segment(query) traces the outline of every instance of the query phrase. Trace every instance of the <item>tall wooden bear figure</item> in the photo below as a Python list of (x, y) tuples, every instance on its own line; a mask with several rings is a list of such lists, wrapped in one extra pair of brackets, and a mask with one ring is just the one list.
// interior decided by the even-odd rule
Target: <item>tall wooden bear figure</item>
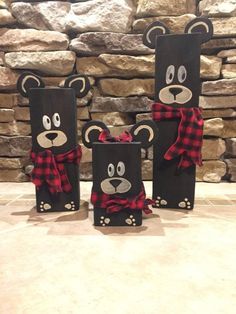
[(93, 185), (91, 197), (91, 201), (94, 206), (94, 226), (140, 226), (142, 223), (142, 210), (147, 213), (152, 212), (147, 206), (153, 202), (147, 200), (141, 176), (141, 147), (146, 148), (153, 144), (157, 137), (157, 130), (154, 121), (142, 121), (131, 128), (130, 132), (125, 132), (117, 137), (112, 137), (108, 129), (105, 124), (99, 121), (91, 121), (86, 124), (82, 131), (82, 139), (85, 146), (92, 149), (93, 171)]
[(68, 77), (65, 81), (63, 88), (44, 88), (44, 84), (41, 78), (29, 72), (25, 72), (19, 77), (17, 86), (20, 93), (25, 97), (29, 97), (32, 140), (32, 147), (31, 158), (34, 164), (34, 168), (32, 172), (32, 181), (36, 186), (36, 195), (37, 211), (42, 212), (65, 211), (78, 210), (80, 205), (79, 178), (79, 163), (81, 156), (81, 148), (78, 144), (77, 133), (77, 114), (76, 97), (82, 97), (86, 95), (90, 87), (87, 76), (75, 75)]
[(153, 120), (155, 120), (159, 130), (159, 139), (154, 148), (153, 185), (153, 198), (156, 199), (156, 205), (161, 208), (192, 209), (194, 205), (195, 183), (195, 179), (196, 165), (201, 165), (201, 150), (203, 130), (203, 122), (199, 108), (200, 80), (200, 60), (201, 44), (210, 40), (213, 34), (213, 27), (211, 21), (204, 17), (200, 17), (193, 20), (186, 26), (184, 34), (169, 34), (168, 28), (158, 21), (149, 25), (144, 34), (143, 40), (146, 45), (151, 48), (155, 48), (156, 57), (155, 80), (155, 103), (152, 108), (153, 114)]

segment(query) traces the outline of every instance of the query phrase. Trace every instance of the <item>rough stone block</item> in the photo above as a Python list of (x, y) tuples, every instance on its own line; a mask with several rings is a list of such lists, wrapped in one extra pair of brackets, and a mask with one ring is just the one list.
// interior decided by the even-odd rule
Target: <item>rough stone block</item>
[(87, 106), (83, 107), (78, 107), (77, 110), (77, 119), (84, 120), (89, 120), (90, 118), (89, 111), (89, 107)]
[(27, 156), (28, 156), (29, 152), (31, 148), (31, 137), (27, 136), (20, 136), (12, 137), (0, 136), (0, 156), (16, 157)]
[(202, 156), (203, 160), (216, 160), (220, 158), (224, 153), (226, 149), (225, 142), (224, 140), (217, 138), (219, 139), (204, 139), (203, 141), (202, 152)]
[(230, 181), (235, 182), (236, 182), (236, 159), (227, 159), (225, 160), (227, 164), (229, 177)]
[(71, 5), (71, 13), (67, 19), (67, 29), (75, 31), (80, 32), (98, 31), (102, 32), (111, 30), (118, 33), (126, 33), (130, 31), (134, 13), (134, 6), (132, 1), (128, 0), (91, 0), (89, 1), (76, 3)]
[(234, 0), (201, 0), (199, 4), (199, 10), (203, 15), (214, 16), (224, 17), (225, 16), (236, 16), (236, 4)]
[(41, 31), (33, 29), (12, 29), (2, 28), (0, 31), (0, 50), (7, 52), (18, 51), (40, 51), (61, 50), (65, 50), (68, 48), (69, 42), (67, 35), (58, 32), (52, 31)]
[(206, 79), (216, 79), (220, 77), (222, 61), (222, 59), (214, 56), (210, 56), (202, 55), (201, 58), (201, 65), (200, 74), (201, 78)]
[(48, 52), (11, 52), (5, 54), (5, 62), (8, 67), (15, 69), (24, 69), (37, 70), (43, 73), (52, 75), (56, 75), (60, 76), (67, 75), (71, 73), (73, 69), (75, 61), (75, 54), (70, 51), (53, 51)]
[(15, 90), (16, 88), (16, 82), (18, 78), (18, 76), (17, 72), (10, 69), (6, 67), (0, 67), (0, 90)]
[(153, 174), (153, 164), (151, 160), (142, 160), (142, 180), (152, 180)]
[(10, 108), (8, 109), (12, 108), (17, 105), (17, 94), (0, 94), (0, 108)]
[(92, 163), (90, 162), (85, 162), (81, 164), (80, 169), (80, 180), (85, 181), (91, 181), (92, 179)]
[(227, 138), (226, 141), (226, 150), (225, 155), (228, 157), (236, 157), (236, 138)]
[(12, 122), (14, 119), (14, 110), (12, 109), (0, 109), (0, 122)]
[(212, 118), (214, 119), (205, 120), (204, 123), (204, 135), (212, 136), (221, 137), (223, 131), (224, 125), (223, 120), (220, 118)]
[(140, 113), (142, 114), (137, 114), (136, 117), (136, 123), (140, 122), (144, 120), (152, 120), (152, 114), (150, 113)]
[(15, 119), (18, 121), (29, 121), (30, 119), (30, 115), (29, 108), (27, 107), (16, 107), (15, 110)]
[(213, 25), (214, 31), (214, 37), (235, 37), (236, 33), (236, 17), (230, 17), (228, 18), (215, 18), (211, 19)]
[(111, 112), (109, 113), (91, 113), (91, 116), (93, 120), (99, 120), (103, 122), (107, 125), (111, 125), (116, 126), (126, 125), (133, 124), (134, 121), (133, 120), (128, 114), (117, 112)]
[(133, 79), (129, 80), (111, 79), (101, 79), (99, 82), (99, 86), (101, 91), (104, 95), (119, 96), (117, 97), (124, 96), (132, 96), (139, 95), (139, 96), (143, 95), (152, 97), (154, 93), (154, 80), (152, 79)]
[(102, 54), (98, 57), (88, 57), (78, 58), (76, 66), (77, 68), (77, 72), (97, 77), (102, 77), (106, 76), (115, 77), (154, 77), (155, 59), (155, 55), (139, 56), (118, 55), (106, 54)]
[(15, 23), (16, 21), (15, 19), (10, 12), (6, 9), (1, 9), (0, 12), (0, 26), (3, 25), (10, 25)]
[(236, 78), (232, 79), (223, 79), (216, 81), (209, 81), (203, 82), (202, 87), (202, 94), (205, 95), (236, 95)]
[(234, 64), (224, 64), (222, 67), (221, 74), (222, 72), (222, 77), (226, 79), (236, 78), (236, 63)]
[[(228, 108), (236, 108), (236, 95), (234, 96), (222, 96), (218, 95), (220, 96), (210, 96), (212, 97), (204, 96), (200, 96), (199, 103), (200, 107), (204, 109), (209, 109)], [(209, 92), (209, 89), (208, 90)]]
[(229, 117), (231, 118), (236, 117), (236, 111), (233, 109), (212, 109), (207, 110), (203, 110), (203, 111), (202, 115), (204, 119), (209, 118), (220, 118)]
[(224, 125), (222, 137), (225, 138), (227, 138), (236, 137), (236, 123), (235, 119), (233, 120), (224, 120)]
[(204, 161), (202, 167), (198, 167), (197, 165), (196, 174), (196, 180), (198, 181), (202, 181), (216, 183), (220, 182), (222, 177), (226, 174), (226, 165), (223, 161), (217, 160), (214, 160), (210, 161)]
[(21, 169), (10, 169), (3, 170), (5, 169), (0, 169), (0, 182), (6, 182), (4, 181), (13, 182), (24, 182), (29, 181), (29, 178), (23, 173)]
[(92, 101), (91, 106), (90, 112), (113, 112), (111, 111), (120, 112), (142, 112), (151, 111), (151, 105), (154, 102), (147, 97), (103, 97), (97, 96), (99, 97), (93, 97)]
[(21, 158), (7, 158), (1, 157), (0, 160), (0, 169), (21, 169), (23, 165), (22, 162)]
[(14, 136), (21, 135), (30, 135), (31, 133), (31, 128), (29, 123), (24, 122), (20, 122), (12, 121), (14, 122), (6, 123), (0, 123), (0, 135)]
[(153, 50), (145, 46), (142, 41), (142, 35), (136, 34), (127, 34), (107, 32), (91, 32), (87, 33), (83, 33), (74, 39), (70, 42), (70, 50), (75, 51), (79, 55), (86, 55), (97, 56), (101, 54), (118, 54), (137, 55), (141, 55), (152, 54)]
[(168, 2), (163, 0), (139, 0), (138, 3), (137, 12), (137, 16), (139, 17), (156, 16), (164, 15), (171, 16), (176, 16), (181, 15), (187, 13), (191, 13), (195, 14), (196, 10), (196, 2), (193, 0), (169, 0)]

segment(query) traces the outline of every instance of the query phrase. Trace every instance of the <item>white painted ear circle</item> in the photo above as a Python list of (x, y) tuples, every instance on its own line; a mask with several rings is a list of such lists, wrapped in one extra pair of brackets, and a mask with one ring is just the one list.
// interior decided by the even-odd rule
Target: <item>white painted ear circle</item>
[(42, 119), (43, 125), (46, 130), (50, 130), (51, 128), (51, 122), (50, 118), (46, 115), (44, 115)]
[(158, 26), (154, 26), (151, 28), (150, 29), (147, 33), (146, 36), (148, 43), (151, 44), (152, 42), (150, 38), (151, 33), (156, 30), (161, 30), (161, 33), (164, 34), (166, 33), (166, 31), (165, 27), (164, 27), (160, 25), (156, 25)]
[(186, 80), (187, 76), (187, 71), (185, 67), (186, 66), (181, 65), (178, 70), (178, 80), (181, 84), (182, 83)]
[(203, 26), (206, 30), (206, 34), (207, 33), (210, 31), (209, 28), (208, 24), (203, 21), (198, 21), (200, 22), (197, 22), (190, 26), (188, 30), (188, 33), (194, 33), (193, 29), (199, 26)]
[(108, 174), (109, 177), (113, 177), (115, 172), (115, 168), (113, 164), (111, 162), (108, 166), (107, 170)]
[(89, 133), (93, 130), (99, 130), (97, 131), (102, 132), (103, 130), (103, 128), (95, 125), (90, 126), (85, 132), (85, 136), (84, 137), (86, 142), (89, 143), (90, 143), (89, 137)]
[(52, 118), (53, 123), (55, 127), (59, 127), (61, 123), (60, 116), (58, 113), (54, 113), (53, 117)]
[(68, 87), (71, 87), (73, 83), (78, 81), (82, 81), (82, 88), (80, 90), (81, 93), (84, 92), (86, 86), (86, 82), (84, 77), (78, 77), (73, 79), (69, 82)]
[(141, 130), (145, 129), (149, 131), (149, 137), (148, 141), (150, 142), (152, 141), (154, 137), (154, 133), (152, 128), (150, 126), (146, 125), (141, 125), (134, 131), (134, 135), (135, 135), (137, 136), (140, 131)]
[(40, 86), (41, 84), (40, 80), (38, 79), (40, 78), (38, 78), (33, 75), (28, 74), (30, 75), (25, 76), (22, 81), (21, 85), (22, 85), (21, 87), (25, 94), (26, 92), (27, 94), (27, 91), (25, 87), (25, 82), (26, 84), (27, 80), (32, 79), (37, 82), (37, 85)]
[(175, 73), (175, 69), (174, 65), (169, 65), (166, 72), (166, 84), (169, 84), (173, 82), (174, 77)]
[(125, 173), (125, 164), (124, 163), (120, 161), (117, 166), (117, 173), (119, 176), (123, 176)]

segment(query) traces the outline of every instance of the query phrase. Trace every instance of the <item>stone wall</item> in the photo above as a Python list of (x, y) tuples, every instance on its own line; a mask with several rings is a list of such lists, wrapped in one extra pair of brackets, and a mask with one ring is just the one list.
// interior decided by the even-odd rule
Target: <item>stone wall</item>
[[(200, 101), (205, 121), (203, 153), (204, 166), (197, 171), (197, 179), (209, 182), (219, 182), (222, 177), (236, 182), (236, 10), (235, 0), (202, 0), (199, 4), (194, 0), (126, 0), (52, 1), (21, 1), (0, 0), (0, 181), (26, 181), (31, 168), (27, 155), (31, 145), (28, 101), (19, 96), (16, 90), (16, 79), (23, 70), (30, 70), (42, 76), (47, 86), (58, 86), (70, 74), (79, 72), (89, 75), (92, 86), (91, 92), (83, 99), (78, 101), (78, 132), (80, 136), (82, 125), (89, 119), (99, 119), (110, 125), (113, 133), (118, 134), (125, 128), (144, 118), (150, 117), (150, 109), (154, 93), (154, 52), (142, 44), (142, 34), (145, 27), (151, 22), (157, 19), (167, 24), (173, 32), (183, 32), (185, 24), (197, 15), (208, 15), (213, 21), (215, 32), (214, 39), (203, 45), (201, 60), (202, 95)], [(81, 168), (81, 179), (91, 179), (91, 152), (83, 148), (84, 153)], [(152, 150), (143, 151), (143, 179), (152, 179)]]

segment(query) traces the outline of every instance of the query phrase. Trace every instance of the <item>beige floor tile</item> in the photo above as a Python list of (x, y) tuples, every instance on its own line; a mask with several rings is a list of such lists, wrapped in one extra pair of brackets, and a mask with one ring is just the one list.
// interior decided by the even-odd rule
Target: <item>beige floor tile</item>
[[(186, 314), (199, 313), (230, 314), (235, 312), (236, 303), (236, 206), (228, 195), (234, 195), (235, 183), (229, 187), (225, 184), (197, 184), (196, 205), (193, 211), (160, 209), (154, 209), (153, 215), (143, 220), (143, 227), (93, 228), (93, 212), (87, 209), (91, 186), (90, 182), (81, 184), (82, 210), (78, 212), (71, 212), (43, 214), (37, 213), (31, 204), (34, 191), (32, 184), (12, 185), (18, 198), (6, 206), (0, 204), (0, 314), (122, 314)], [(147, 194), (151, 195), (151, 184), (146, 182)], [(0, 183), (0, 194), (4, 192)], [(210, 200), (207, 206), (207, 194)]]

